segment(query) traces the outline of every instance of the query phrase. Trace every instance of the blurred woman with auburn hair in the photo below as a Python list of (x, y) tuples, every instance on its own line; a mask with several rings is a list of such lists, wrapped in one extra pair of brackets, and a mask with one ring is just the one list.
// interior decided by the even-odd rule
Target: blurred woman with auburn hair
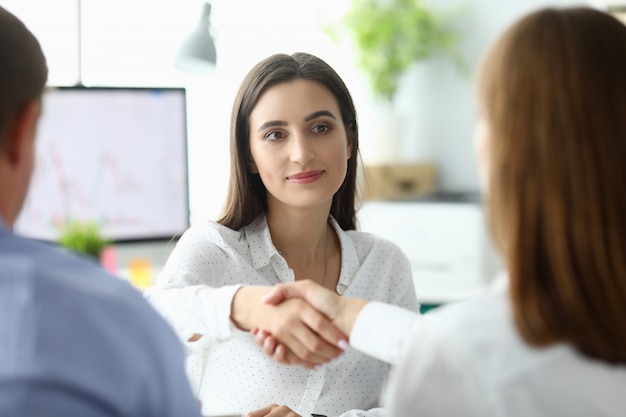
[(489, 219), (496, 244), (507, 265), (515, 324), (525, 341), (534, 346), (545, 346), (558, 342), (568, 342), (588, 356), (613, 363), (626, 363), (626, 138), (626, 26), (601, 12), (583, 8), (567, 10), (546, 10), (530, 15), (511, 28), (496, 44), (486, 59), (479, 83), (479, 100), (488, 132), (477, 139), (488, 152), (484, 159), (489, 171), (487, 193)]

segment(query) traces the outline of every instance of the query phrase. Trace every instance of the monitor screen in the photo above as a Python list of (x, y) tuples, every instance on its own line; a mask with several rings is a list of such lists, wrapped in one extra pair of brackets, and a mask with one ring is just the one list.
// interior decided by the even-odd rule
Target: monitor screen
[(43, 109), (37, 132), (35, 168), (30, 187), (22, 212), (15, 225), (16, 233), (41, 240), (54, 241), (58, 238), (60, 228), (67, 220), (90, 221), (99, 224), (104, 236), (115, 242), (168, 239), (177, 236), (189, 226), (189, 214), (186, 123), (186, 97), (184, 88), (140, 88), (62, 87), (47, 90), (43, 98)]

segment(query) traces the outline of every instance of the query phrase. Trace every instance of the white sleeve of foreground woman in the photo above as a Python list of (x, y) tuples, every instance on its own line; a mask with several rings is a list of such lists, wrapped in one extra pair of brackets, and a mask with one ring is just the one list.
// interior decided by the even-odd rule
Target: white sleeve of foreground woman
[[(491, 396), (487, 394), (480, 377), (481, 372), (474, 372), (475, 363), (464, 348), (464, 331), (450, 344), (451, 339), (445, 337), (448, 322), (455, 321), (456, 314), (437, 314), (442, 312), (437, 311), (421, 316), (398, 307), (371, 301), (362, 311), (356, 320), (350, 339), (351, 345), (362, 352), (393, 364), (383, 399), (383, 405), (393, 417), (434, 416), (461, 416), (468, 417), (489, 415), (489, 404)], [(480, 329), (464, 329), (471, 332)]]
[(352, 347), (377, 359), (396, 365), (412, 336), (422, 317), (418, 313), (393, 305), (380, 302), (372, 301), (363, 308), (354, 324), (350, 337), (350, 342)]

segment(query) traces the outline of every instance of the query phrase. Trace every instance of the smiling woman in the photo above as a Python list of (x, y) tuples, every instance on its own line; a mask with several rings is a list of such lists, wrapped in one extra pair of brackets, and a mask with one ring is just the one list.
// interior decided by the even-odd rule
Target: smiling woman
[(295, 80), (277, 85), (263, 93), (250, 116), (251, 135), (250, 144), (252, 172), (258, 173), (268, 192), (267, 197), (268, 208), (273, 212), (279, 213), (292, 207), (301, 207), (323, 205), (326, 212), (329, 208), (333, 197), (344, 181), (352, 146), (348, 139), (337, 102), (330, 91), (317, 81), (305, 80)]
[[(190, 228), (178, 242), (155, 286), (146, 292), (146, 297), (168, 319), (188, 348), (188, 373), (206, 415), (250, 413), (254, 416), (307, 416), (313, 413), (337, 416), (377, 416), (382, 414), (378, 397), (390, 366), (352, 351), (342, 352), (347, 343), (346, 336), (307, 303), (297, 299), (273, 307), (260, 300), (275, 284), (311, 279), (333, 291), (383, 301), (418, 311), (409, 260), (394, 243), (356, 230), (355, 212), (358, 150), (357, 116), (350, 94), (338, 74), (322, 60), (305, 52), (291, 55), (275, 54), (257, 64), (246, 76), (235, 99), (231, 123), (231, 172), (228, 196), (222, 218)], [(301, 367), (288, 367), (265, 354), (249, 331), (259, 328), (281, 336), (285, 357)]]

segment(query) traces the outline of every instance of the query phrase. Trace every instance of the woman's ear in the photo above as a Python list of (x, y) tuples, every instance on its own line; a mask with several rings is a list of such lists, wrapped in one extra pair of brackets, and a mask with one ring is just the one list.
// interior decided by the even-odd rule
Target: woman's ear
[(348, 122), (347, 143), (347, 157), (348, 161), (350, 159), (352, 155), (353, 145), (353, 138), (356, 133), (356, 120), (352, 120)]
[(257, 174), (258, 174), (258, 169), (255, 162), (251, 159), (249, 163), (249, 168), (252, 173)]

